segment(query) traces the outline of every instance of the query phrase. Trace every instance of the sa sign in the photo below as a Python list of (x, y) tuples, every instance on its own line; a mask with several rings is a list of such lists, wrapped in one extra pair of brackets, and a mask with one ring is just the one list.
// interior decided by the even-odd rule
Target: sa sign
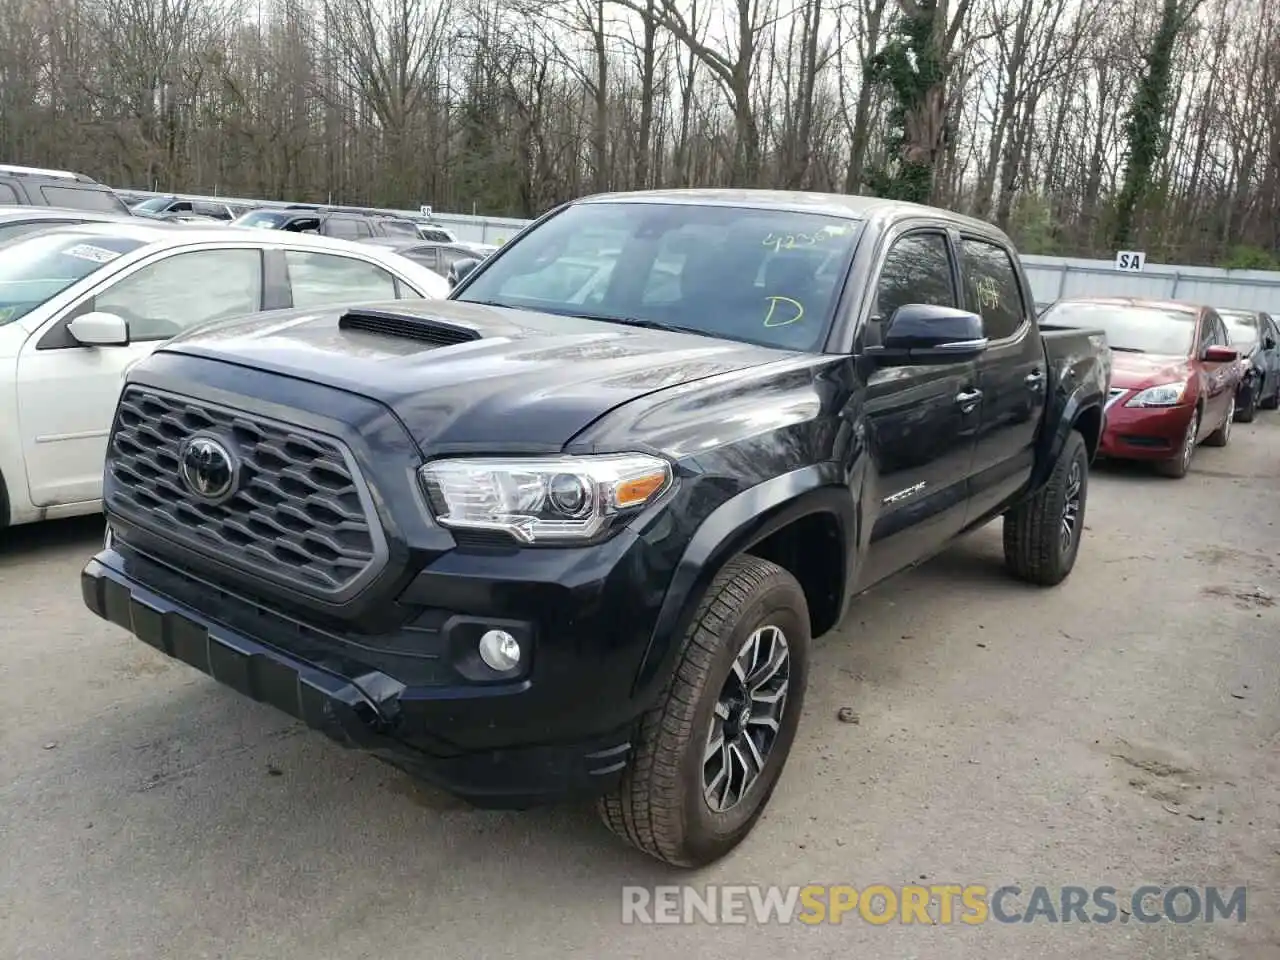
[(1146, 256), (1145, 252), (1131, 251), (1121, 251), (1116, 254), (1115, 265), (1116, 270), (1131, 272), (1139, 272), (1144, 269)]

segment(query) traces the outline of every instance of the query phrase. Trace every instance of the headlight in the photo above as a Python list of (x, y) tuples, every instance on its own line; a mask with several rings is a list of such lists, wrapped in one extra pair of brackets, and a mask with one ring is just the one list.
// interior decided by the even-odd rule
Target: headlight
[(1186, 392), (1187, 385), (1185, 381), (1150, 387), (1142, 391), (1125, 403), (1127, 407), (1163, 407), (1176, 406), (1182, 402)]
[(522, 458), (463, 458), (436, 460), (420, 468), (420, 474), (438, 522), (447, 528), (500, 531), (524, 543), (588, 541), (599, 534), (620, 516), (635, 512), (664, 493), (672, 481), (671, 466), (663, 459), (643, 454), (624, 454), (574, 457)]

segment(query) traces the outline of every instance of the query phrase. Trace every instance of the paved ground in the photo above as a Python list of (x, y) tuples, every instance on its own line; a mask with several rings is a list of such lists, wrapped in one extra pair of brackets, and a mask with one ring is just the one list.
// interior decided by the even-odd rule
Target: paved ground
[[(949, 958), (1274, 958), (1280, 955), (1280, 616), (1276, 545), (1280, 537), (1280, 414), (1249, 427), (1238, 426), (1227, 450), (1201, 449), (1191, 476), (1179, 483), (1113, 467), (1094, 474), (1083, 555), (1069, 583), (1049, 593), (1014, 585), (1000, 572), (998, 528), (984, 530), (925, 568), (884, 585), (859, 603), (845, 628), (819, 642), (805, 724), (782, 785), (752, 840), (693, 883), (965, 883), (1134, 888), (1141, 884), (1248, 885), (1246, 923), (872, 926), (854, 917), (840, 926), (622, 926), (621, 885), (673, 883), (672, 874), (615, 844), (583, 809), (506, 815), (473, 812), (226, 690), (95, 620), (81, 608), (75, 575), (101, 533), (93, 521), (8, 532), (0, 548), (0, 957), (56, 960), (425, 957), (615, 958), (661, 956)], [(838, 722), (839, 708), (851, 707), (860, 722)]]

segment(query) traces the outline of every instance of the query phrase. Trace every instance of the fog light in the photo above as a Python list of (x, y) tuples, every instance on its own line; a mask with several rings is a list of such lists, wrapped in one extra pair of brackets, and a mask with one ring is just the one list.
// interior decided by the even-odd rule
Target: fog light
[(487, 666), (498, 672), (507, 672), (519, 664), (521, 652), (519, 644), (513, 635), (503, 630), (489, 630), (483, 634), (479, 641), (478, 650), (480, 657)]

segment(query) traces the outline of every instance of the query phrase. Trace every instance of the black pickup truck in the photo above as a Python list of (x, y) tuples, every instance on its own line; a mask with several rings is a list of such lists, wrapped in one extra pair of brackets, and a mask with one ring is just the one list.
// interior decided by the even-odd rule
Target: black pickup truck
[(675, 865), (702, 865), (733, 849), (753, 827), (780, 776), (800, 719), (813, 637), (837, 627), (859, 591), (940, 551), (964, 532), (1003, 516), (1005, 557), (1014, 576), (1045, 587), (1063, 581), (1077, 560), (1090, 464), (1098, 445), (1110, 376), (1104, 337), (1089, 331), (1038, 332), (1031, 293), (1010, 241), (991, 225), (935, 209), (865, 198), (765, 192), (672, 191), (590, 197), (552, 211), (470, 272), (447, 299), (256, 315), (181, 335), (130, 370), (114, 420), (104, 481), (108, 541), (82, 572), (83, 600), (93, 612), (233, 688), (485, 807), (520, 807), (580, 794), (595, 795), (607, 826), (639, 849)]

